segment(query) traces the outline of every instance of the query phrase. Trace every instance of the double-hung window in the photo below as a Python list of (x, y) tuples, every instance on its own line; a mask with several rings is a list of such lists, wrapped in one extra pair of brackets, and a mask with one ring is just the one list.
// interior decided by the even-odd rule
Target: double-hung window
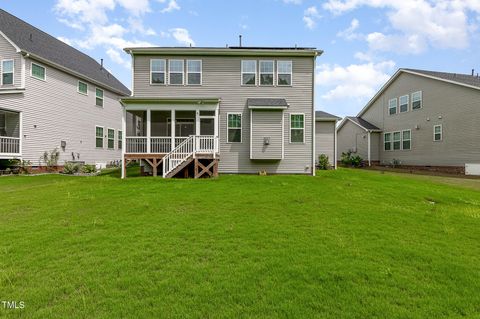
[(256, 64), (256, 60), (242, 60), (241, 63), (241, 75), (242, 79), (241, 80), (242, 85), (256, 85), (256, 68), (257, 68)]
[(400, 150), (401, 148), (401, 132), (393, 132), (393, 150)]
[(409, 107), (409, 95), (404, 95), (399, 98), (399, 109), (400, 113), (403, 113), (408, 111)]
[(114, 149), (115, 143), (115, 130), (109, 128), (107, 131), (107, 145), (108, 149)]
[(259, 73), (260, 85), (269, 86), (273, 86), (274, 82), (274, 62), (272, 61), (259, 61)]
[(190, 85), (201, 85), (202, 81), (202, 61), (200, 60), (187, 60), (187, 84)]
[(412, 93), (412, 110), (420, 109), (422, 106), (422, 91), (420, 91)]
[(397, 98), (392, 98), (394, 99), (390, 99), (388, 103), (389, 113), (389, 115), (393, 115), (397, 113)]
[(411, 131), (409, 130), (403, 130), (402, 133), (402, 149), (405, 150), (410, 150), (411, 148)]
[(78, 87), (77, 89), (78, 93), (86, 95), (88, 94), (88, 84), (84, 82), (80, 81), (78, 81)]
[(31, 76), (37, 79), (44, 80), (45, 82), (46, 78), (46, 68), (38, 64), (32, 62), (31, 65)]
[(104, 107), (104, 91), (102, 89), (96, 88), (96, 106)]
[(227, 139), (228, 143), (241, 143), (242, 141), (242, 114), (240, 113), (229, 113), (227, 116)]
[(122, 149), (123, 145), (123, 132), (120, 130), (118, 130), (117, 135), (117, 147), (119, 150)]
[(153, 84), (159, 84), (163, 85), (166, 84), (166, 75), (165, 77), (166, 71), (166, 60), (164, 59), (151, 59), (150, 62), (150, 83)]
[(104, 130), (103, 127), (96, 126), (96, 147), (99, 148), (103, 148), (103, 144), (104, 138), (103, 133), (104, 135), (103, 130)]
[(290, 114), (290, 143), (303, 143), (304, 141), (305, 126), (304, 125), (304, 114)]
[(434, 141), (442, 141), (443, 138), (443, 134), (442, 125), (435, 125), (434, 128)]
[(277, 61), (277, 85), (280, 86), (291, 86), (292, 84), (292, 61)]
[(389, 151), (392, 150), (392, 133), (384, 133), (384, 149), (385, 151)]
[(182, 60), (169, 60), (169, 84), (172, 85), (183, 85), (184, 83), (184, 61)]
[(2, 77), (1, 76), (2, 83), (0, 84), (5, 85), (13, 85), (14, 79), (14, 60), (3, 60), (1, 66), (1, 71)]

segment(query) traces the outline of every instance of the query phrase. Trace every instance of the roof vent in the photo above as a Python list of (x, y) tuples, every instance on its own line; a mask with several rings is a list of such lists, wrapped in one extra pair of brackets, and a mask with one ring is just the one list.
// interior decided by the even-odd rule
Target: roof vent
[(33, 37), (32, 33), (30, 33), (29, 38), (30, 41), (33, 41)]
[(475, 69), (472, 69), (472, 71), (471, 75), (474, 76), (475, 73)]
[(103, 58), (100, 59), (101, 63), (100, 62), (101, 68), (99, 69), (103, 70)]
[(239, 47), (242, 47), (242, 35), (239, 35)]

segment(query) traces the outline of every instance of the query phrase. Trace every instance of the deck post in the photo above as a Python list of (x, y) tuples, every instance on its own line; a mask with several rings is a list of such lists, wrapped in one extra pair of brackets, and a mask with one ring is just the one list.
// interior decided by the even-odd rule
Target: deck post
[(151, 109), (149, 108), (148, 107), (146, 111), (147, 113), (147, 130), (146, 134), (147, 140), (147, 145), (146, 149), (148, 154), (152, 153), (151, 152)]

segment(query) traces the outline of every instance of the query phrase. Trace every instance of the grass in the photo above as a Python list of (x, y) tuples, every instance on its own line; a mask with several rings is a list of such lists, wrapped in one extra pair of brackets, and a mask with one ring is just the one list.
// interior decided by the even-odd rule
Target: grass
[(479, 317), (480, 310), (480, 191), (397, 174), (342, 169), (337, 171), (319, 172), (318, 177), (298, 176), (222, 176), (216, 180), (168, 180), (144, 178), (117, 179), (118, 171), (98, 177), (70, 177), (54, 175), (31, 177), (0, 177), (0, 300), (24, 301), (25, 309), (4, 309), (0, 302), (0, 318), (313, 318), (394, 318)]

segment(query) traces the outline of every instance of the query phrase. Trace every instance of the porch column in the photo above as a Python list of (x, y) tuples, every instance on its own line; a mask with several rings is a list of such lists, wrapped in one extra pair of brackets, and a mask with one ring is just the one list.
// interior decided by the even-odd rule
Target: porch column
[(368, 146), (368, 166), (371, 166), (371, 135), (370, 131), (367, 132)]
[(175, 111), (173, 108), (171, 111), (171, 149), (172, 151), (175, 147), (175, 121), (176, 123), (175, 116)]
[(122, 105), (122, 144), (121, 171), (121, 178), (124, 179), (126, 174), (125, 175), (126, 165), (125, 161), (126, 139), (126, 107)]
[(146, 134), (147, 140), (147, 153), (151, 153), (151, 109), (149, 108), (147, 108), (147, 130)]
[(219, 142), (220, 144), (219, 137), (219, 105), (218, 103), (215, 109), (214, 128), (214, 150), (215, 148), (214, 154), (214, 158), (216, 157), (216, 153), (219, 152)]

